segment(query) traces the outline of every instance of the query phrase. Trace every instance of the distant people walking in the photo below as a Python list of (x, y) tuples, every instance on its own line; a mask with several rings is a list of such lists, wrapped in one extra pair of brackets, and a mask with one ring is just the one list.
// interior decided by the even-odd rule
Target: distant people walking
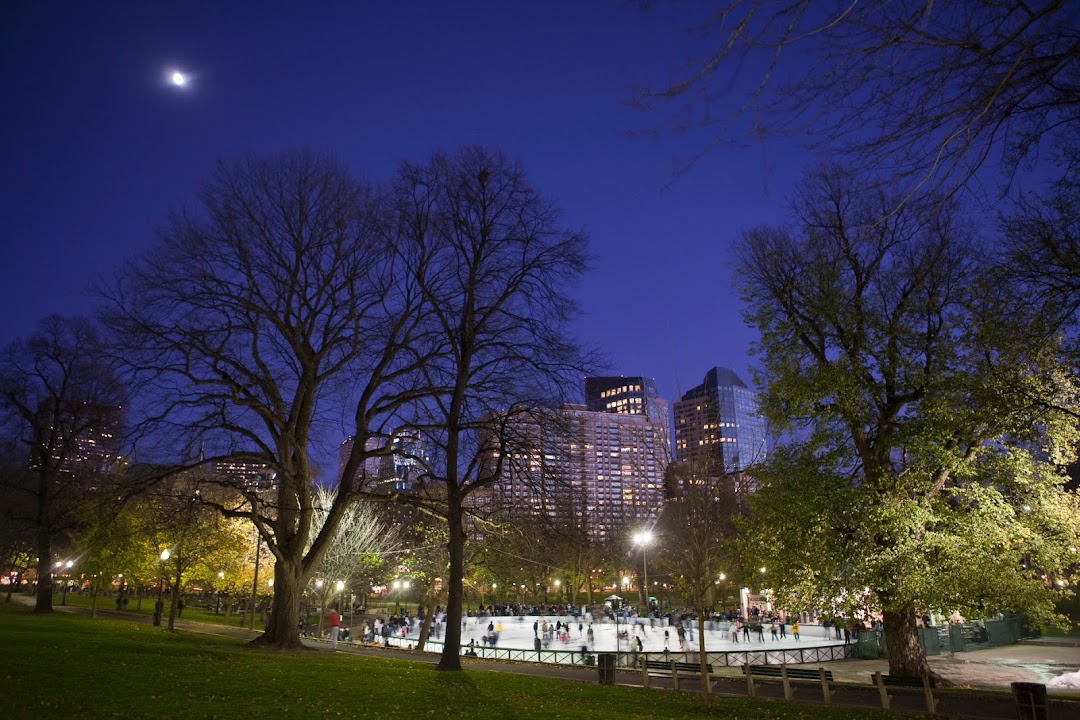
[(800, 640), (800, 626), (798, 621), (792, 622), (792, 632), (795, 640), (798, 641)]
[(738, 638), (740, 626), (740, 621), (737, 619), (732, 622), (730, 627), (731, 637), (732, 642), (736, 643), (740, 642)]
[(329, 639), (331, 648), (336, 648), (337, 646), (341, 622), (341, 617), (335, 608), (330, 611), (327, 624), (329, 632)]
[(743, 639), (750, 643), (750, 624), (747, 620), (746, 622), (742, 622)]
[(778, 633), (778, 626), (776, 623), (772, 623), (770, 627), (771, 641), (778, 641), (779, 638)]
[(779, 620), (779, 633), (781, 640), (787, 637), (785, 628), (786, 622), (783, 620)]

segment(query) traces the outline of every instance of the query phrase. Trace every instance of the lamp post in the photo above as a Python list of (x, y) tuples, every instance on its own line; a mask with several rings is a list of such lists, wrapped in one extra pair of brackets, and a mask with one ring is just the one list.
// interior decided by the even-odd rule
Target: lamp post
[(219, 584), (216, 595), (215, 615), (220, 613), (221, 601), (222, 587), (223, 589), (225, 575), (224, 571), (219, 571), (218, 575), (219, 579)]
[(260, 555), (261, 538), (257, 525), (255, 531), (255, 558), (251, 605), (249, 623), (249, 629), (254, 630), (255, 616), (258, 594), (257, 590), (258, 586), (258, 578)]
[(647, 570), (647, 546), (653, 541), (653, 534), (646, 530), (637, 532), (633, 538), (634, 544), (642, 546), (643, 555), (644, 595), (646, 608), (651, 616), (651, 605), (649, 601), (649, 592)]
[(168, 560), (170, 556), (170, 551), (166, 549), (160, 553), (159, 578), (159, 585), (153, 618), (153, 626), (160, 626), (162, 621), (163, 609), (163, 581), (164, 565)]
[(62, 605), (66, 605), (66, 596), (68, 592), (69, 583), (68, 574), (73, 565), (73, 561), (68, 560), (64, 565), (64, 587), (62, 597)]
[(561, 582), (558, 578), (554, 580), (554, 585), (556, 589), (556, 604), (561, 604), (561, 588), (560, 590)]

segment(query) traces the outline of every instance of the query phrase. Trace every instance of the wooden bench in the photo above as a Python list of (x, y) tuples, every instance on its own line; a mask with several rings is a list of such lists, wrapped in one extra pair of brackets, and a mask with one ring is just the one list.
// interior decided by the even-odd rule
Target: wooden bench
[(747, 681), (748, 696), (754, 698), (756, 687), (754, 683), (754, 678), (779, 679), (783, 682), (784, 696), (786, 700), (791, 700), (795, 690), (790, 683), (795, 682), (819, 682), (822, 689), (823, 699), (826, 704), (831, 704), (832, 697), (830, 684), (833, 680), (833, 675), (831, 671), (824, 668), (809, 668), (789, 667), (785, 664), (777, 665), (752, 666), (744, 664), (742, 669)]
[[(700, 664), (695, 662), (683, 662), (672, 660), (650, 660), (642, 657), (643, 684), (647, 689), (650, 685), (649, 680), (650, 676), (672, 677), (674, 688), (677, 692), (680, 688), (680, 674), (694, 677), (700, 676), (701, 670)], [(706, 670), (710, 680), (713, 676), (713, 670), (711, 664), (706, 664)]]
[(936, 681), (926, 673), (922, 677), (894, 676), (877, 672), (872, 675), (874, 685), (878, 688), (883, 709), (890, 709), (892, 696), (888, 694), (887, 687), (894, 687), (921, 688), (924, 692), (927, 712), (931, 714), (935, 712), (937, 701), (933, 694), (933, 690), (936, 686)]

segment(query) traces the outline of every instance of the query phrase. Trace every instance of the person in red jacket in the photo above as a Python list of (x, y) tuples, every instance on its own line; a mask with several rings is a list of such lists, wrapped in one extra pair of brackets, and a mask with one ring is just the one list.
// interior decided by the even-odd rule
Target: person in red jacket
[(341, 623), (341, 618), (335, 607), (329, 614), (328, 623), (329, 637), (331, 648), (337, 648), (338, 637)]

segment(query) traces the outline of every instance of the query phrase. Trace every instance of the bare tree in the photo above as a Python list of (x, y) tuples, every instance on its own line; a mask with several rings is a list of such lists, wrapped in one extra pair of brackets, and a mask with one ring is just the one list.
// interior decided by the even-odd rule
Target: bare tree
[(1009, 177), (1021, 163), (1047, 150), (1060, 156), (1068, 175), (1078, 159), (1077, 124), (1080, 107), (1080, 7), (1067, 0), (986, 2), (982, 0), (851, 1), (787, 0), (756, 2), (729, 0), (712, 9), (689, 43), (702, 42), (701, 54), (669, 84), (637, 93), (637, 100), (650, 109), (674, 110), (672, 123), (679, 128), (707, 128), (714, 136), (687, 164), (693, 163), (716, 146), (750, 137), (765, 138), (781, 134), (837, 141), (865, 168), (890, 172), (894, 182), (902, 177), (910, 187), (944, 179), (958, 186), (970, 180), (981, 167), (997, 160)]
[(999, 272), (1005, 283), (1027, 301), (1033, 301), (1039, 313), (1052, 320), (1046, 327), (1056, 333), (1063, 327), (1075, 327), (1080, 317), (1080, 184), (1074, 180), (1059, 182), (1053, 193), (1043, 198), (1023, 198), (1013, 212), (1002, 219), (1001, 228), (1005, 246)]
[[(393, 550), (399, 545), (400, 527), (382, 520), (380, 510), (386, 504), (367, 501), (359, 501), (352, 503), (338, 525), (338, 529), (315, 572), (323, 577), (325, 593), (350, 591), (366, 576), (371, 560)], [(337, 491), (318, 486), (315, 491), (312, 538), (318, 537), (336, 501)], [(342, 582), (341, 591), (337, 589), (337, 582)], [(320, 610), (320, 634), (322, 613)]]
[(727, 550), (731, 542), (736, 510), (730, 490), (730, 478), (724, 476), (716, 462), (704, 457), (698, 457), (669, 466), (670, 479), (680, 487), (679, 495), (666, 503), (660, 525), (662, 532), (662, 558), (676, 586), (685, 591), (692, 601), (697, 616), (701, 680), (701, 701), (704, 709), (710, 706), (708, 669), (704, 628), (707, 614), (719, 576), (730, 565), (731, 553)]
[(404, 163), (394, 184), (400, 242), (425, 261), (414, 277), (432, 311), (430, 327), (437, 356), (423, 367), (424, 386), (437, 392), (432, 400), (417, 407), (414, 423), (435, 449), (429, 475), (429, 504), (447, 521), (449, 562), (447, 633), (439, 670), (460, 670), (460, 639), (466, 534), (465, 518), (472, 495), (497, 480), (513, 444), (506, 436), (515, 430), (515, 419), (559, 395), (561, 383), (582, 367), (577, 349), (567, 338), (566, 328), (575, 308), (565, 292), (586, 267), (584, 234), (563, 228), (556, 208), (528, 183), (522, 167), (494, 151), (469, 146), (452, 156), (437, 153), (425, 164)]
[[(411, 291), (402, 253), (392, 252), (377, 229), (380, 208), (371, 191), (330, 155), (304, 151), (223, 163), (199, 194), (200, 207), (171, 215), (152, 252), (124, 267), (114, 287), (103, 290), (104, 314), (126, 359), (140, 375), (155, 379), (158, 432), (171, 427), (186, 440), (192, 457), (200, 445), (210, 449), (208, 460), (229, 460), (263, 464), (274, 477), (275, 491), (267, 493), (240, 486), (245, 503), (218, 503), (225, 515), (251, 518), (275, 559), (273, 611), (265, 633), (256, 642), (282, 648), (300, 647), (297, 622), (301, 592), (328, 549), (358, 490), (358, 469), (369, 454), (390, 452), (387, 447), (369, 448), (367, 441), (398, 406), (415, 395), (406, 381), (419, 359), (411, 340), (418, 323), (417, 298)], [(319, 433), (333, 427), (328, 418), (346, 397), (354, 399), (355, 444), (338, 484), (338, 493), (317, 535), (312, 537), (314, 507), (311, 448)]]
[(51, 316), (43, 320), (32, 337), (9, 344), (0, 360), (0, 413), (26, 453), (27, 471), (7, 473), (2, 491), (14, 501), (13, 507), (31, 513), (26, 519), (34, 529), (38, 579), (35, 612), (52, 612), (52, 561), (54, 545), (88, 519), (84, 511), (94, 489), (119, 459), (113, 443), (119, 436), (119, 407), (123, 400), (120, 383), (104, 359), (103, 346), (95, 326), (87, 319)]

